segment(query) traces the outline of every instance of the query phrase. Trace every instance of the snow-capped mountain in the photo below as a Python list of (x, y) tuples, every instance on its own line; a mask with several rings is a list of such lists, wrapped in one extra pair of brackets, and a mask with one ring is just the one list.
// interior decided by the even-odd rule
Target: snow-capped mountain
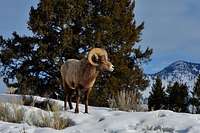
[(180, 60), (173, 63), (162, 70), (161, 71), (154, 74), (149, 74), (148, 77), (150, 81), (150, 85), (149, 86), (144, 93), (143, 97), (148, 97), (149, 95), (150, 90), (151, 92), (151, 87), (155, 80), (157, 76), (161, 78), (162, 80), (162, 82), (165, 87), (170, 83), (175, 83), (173, 82), (177, 81), (181, 83), (186, 83), (190, 91), (194, 86), (194, 84), (198, 75), (199, 73), (200, 75), (200, 64), (188, 62)]

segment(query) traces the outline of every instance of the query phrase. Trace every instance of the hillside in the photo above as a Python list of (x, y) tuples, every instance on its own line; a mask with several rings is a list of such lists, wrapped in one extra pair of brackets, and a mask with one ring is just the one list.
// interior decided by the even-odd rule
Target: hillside
[(178, 81), (180, 83), (186, 83), (189, 88), (189, 92), (194, 86), (194, 84), (198, 75), (200, 72), (200, 64), (188, 62), (180, 60), (178, 61), (177, 61), (164, 68), (164, 69), (154, 74), (149, 74), (148, 77), (149, 81), (150, 79), (150, 84), (148, 88), (143, 92), (143, 95), (145, 98), (149, 96), (149, 92), (151, 91), (151, 87), (157, 76), (161, 78), (164, 86), (166, 86), (170, 83), (175, 83), (173, 82)]
[[(80, 105), (81, 110), (80, 114), (76, 114), (73, 112), (74, 110), (63, 111), (61, 110), (58, 111), (61, 116), (69, 118), (75, 124), (72, 126), (61, 130), (57, 130), (50, 128), (44, 127), (40, 127), (32, 126), (26, 122), (27, 120), (30, 124), (33, 121), (41, 119), (39, 114), (47, 115), (53, 112), (48, 112), (35, 107), (27, 106), (22, 106), (21, 104), (20, 108), (24, 111), (24, 123), (13, 123), (0, 121), (0, 132), (7, 133), (18, 133), (22, 132), (31, 133), (50, 133), (48, 132), (55, 133), (162, 133), (195, 133), (200, 132), (200, 115), (181, 113), (177, 113), (170, 111), (166, 110), (162, 110), (150, 112), (131, 112), (115, 111), (111, 109), (107, 108), (97, 107), (89, 107), (89, 114), (83, 114), (84, 106)], [(21, 96), (13, 95), (0, 95), (0, 99), (1, 103), (9, 104), (10, 110), (12, 110), (12, 103), (4, 103), (9, 99), (16, 99), (20, 100)], [(62, 106), (64, 102), (56, 100), (56, 104)], [(40, 97), (35, 97), (40, 100), (45, 99)], [(34, 115), (34, 118), (29, 116)]]

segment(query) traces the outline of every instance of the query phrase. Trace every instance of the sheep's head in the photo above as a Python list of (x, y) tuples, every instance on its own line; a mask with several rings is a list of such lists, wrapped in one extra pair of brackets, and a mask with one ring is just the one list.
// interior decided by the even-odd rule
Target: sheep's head
[[(91, 50), (88, 55), (88, 60), (90, 64), (94, 66), (98, 66), (99, 67), (101, 71), (107, 70), (108, 71), (112, 71), (114, 70), (114, 66), (112, 64), (108, 59), (108, 55), (106, 51), (106, 50), (99, 48), (95, 48), (91, 49)], [(93, 56), (95, 59), (96, 61), (97, 59), (97, 63), (93, 61)]]

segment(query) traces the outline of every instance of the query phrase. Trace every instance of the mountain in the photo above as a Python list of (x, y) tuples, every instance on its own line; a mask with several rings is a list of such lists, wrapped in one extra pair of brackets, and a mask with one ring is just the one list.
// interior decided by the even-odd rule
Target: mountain
[(162, 82), (165, 87), (170, 83), (175, 83), (173, 82), (178, 81), (180, 83), (186, 83), (189, 89), (190, 92), (194, 86), (194, 84), (198, 75), (199, 73), (200, 75), (200, 64), (180, 60), (178, 61), (177, 61), (164, 68), (164, 69), (154, 74), (150, 74), (147, 76), (150, 81), (150, 85), (149, 86), (143, 93), (143, 97), (147, 98), (149, 95), (150, 90), (151, 92), (151, 87), (155, 80), (155, 79), (157, 76), (161, 78)]

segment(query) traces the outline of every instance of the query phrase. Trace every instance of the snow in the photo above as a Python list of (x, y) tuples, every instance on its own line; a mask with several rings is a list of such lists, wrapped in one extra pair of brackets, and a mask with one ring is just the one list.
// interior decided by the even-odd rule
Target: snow
[[(74, 110), (63, 111), (63, 110), (59, 111), (60, 115), (67, 118), (71, 119), (76, 125), (69, 127), (62, 130), (57, 130), (50, 128), (42, 128), (28, 125), (27, 123), (22, 123), (19, 124), (15, 123), (11, 123), (0, 121), (0, 133), (17, 133), (21, 132), (32, 133), (50, 133), (48, 132), (55, 133), (163, 133), (195, 133), (200, 132), (200, 115), (196, 114), (178, 113), (173, 112), (168, 110), (163, 110), (148, 112), (131, 112), (115, 111), (109, 108), (97, 107), (89, 107), (89, 114), (84, 114), (84, 105), (80, 104), (80, 113), (75, 115)], [(49, 112), (33, 107), (27, 106), (19, 106), (25, 110), (24, 120), (26, 122), (31, 120), (30, 113), (35, 115), (31, 118), (39, 119), (39, 114), (41, 113), (45, 114), (46, 113), (53, 113)], [(6, 104), (12, 104), (10, 103), (5, 103), (8, 98), (11, 99), (10, 97), (18, 97), (15, 99), (21, 99), (16, 95), (0, 95), (0, 101)], [(54, 100), (58, 105), (63, 106), (63, 101)], [(40, 100), (44, 100), (44, 98), (38, 97), (33, 97)], [(4, 97), (6, 100), (2, 100)], [(10, 102), (12, 101), (7, 101)]]
[(166, 87), (170, 84), (168, 83), (173, 83), (177, 81), (177, 82), (185, 84), (184, 83), (188, 86), (188, 92), (192, 92), (194, 85), (198, 76), (199, 73), (200, 75), (200, 64), (183, 61), (179, 60), (181, 61), (177, 61), (168, 66), (159, 72), (154, 74), (151, 74), (147, 76), (150, 82), (149, 85), (146, 90), (142, 92), (143, 99), (147, 99), (149, 96), (152, 89), (152, 86), (154, 82), (155, 84), (155, 80), (157, 76), (161, 78), (163, 86), (163, 87), (168, 88)]

